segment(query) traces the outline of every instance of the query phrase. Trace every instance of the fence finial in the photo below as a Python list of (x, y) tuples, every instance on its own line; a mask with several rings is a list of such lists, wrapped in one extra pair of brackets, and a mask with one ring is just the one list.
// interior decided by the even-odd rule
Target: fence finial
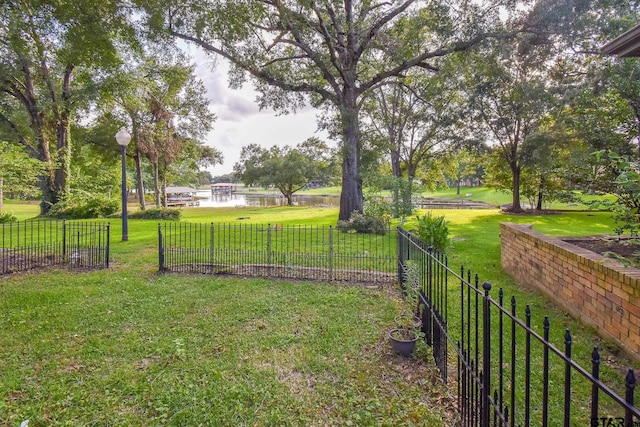
[(490, 282), (484, 282), (482, 285), (482, 286), (488, 296), (488, 292), (491, 290), (492, 286)]
[(627, 389), (633, 390), (635, 388), (636, 384), (636, 380), (633, 369), (629, 369), (627, 374), (625, 378), (625, 382)]

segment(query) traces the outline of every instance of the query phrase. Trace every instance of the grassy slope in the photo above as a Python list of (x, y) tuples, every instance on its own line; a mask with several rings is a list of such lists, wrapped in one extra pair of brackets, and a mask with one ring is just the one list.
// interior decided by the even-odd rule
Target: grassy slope
[[(424, 191), (414, 194), (417, 196), (429, 198), (461, 199), (484, 202), (496, 206), (500, 206), (506, 204), (511, 203), (512, 199), (511, 193), (496, 190), (485, 187), (461, 187), (459, 195), (456, 188), (446, 188), (435, 191)], [(340, 187), (324, 187), (315, 189), (301, 191), (300, 194), (327, 195), (331, 195), (340, 196)], [(585, 209), (588, 207), (582, 203), (567, 204), (559, 202), (554, 202), (544, 208), (546, 209), (566, 209), (570, 210)], [(584, 200), (592, 200), (595, 198), (601, 198), (601, 196), (592, 196), (577, 194)], [(521, 203), (528, 203), (525, 199)], [(390, 195), (384, 192), (381, 194)]]

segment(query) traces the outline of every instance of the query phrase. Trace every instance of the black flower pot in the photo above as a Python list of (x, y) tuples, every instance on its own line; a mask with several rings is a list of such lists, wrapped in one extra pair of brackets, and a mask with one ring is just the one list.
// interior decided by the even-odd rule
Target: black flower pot
[(394, 329), (389, 332), (389, 336), (393, 350), (398, 354), (405, 357), (409, 357), (413, 352), (415, 348), (418, 337), (415, 331), (406, 329), (398, 328), (399, 329)]

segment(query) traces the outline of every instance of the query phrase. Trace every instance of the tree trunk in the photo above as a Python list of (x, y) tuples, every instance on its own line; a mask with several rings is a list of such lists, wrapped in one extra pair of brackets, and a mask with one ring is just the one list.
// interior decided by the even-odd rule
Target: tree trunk
[(517, 167), (512, 167), (513, 180), (512, 197), (512, 203), (511, 212), (518, 213), (522, 212), (523, 210), (521, 206), (520, 195), (520, 172), (521, 172), (520, 168), (516, 166)]
[(139, 132), (139, 126), (134, 113), (130, 111), (129, 115), (132, 121), (132, 129), (134, 137), (134, 160), (136, 171), (136, 190), (138, 194), (139, 205), (141, 210), (145, 210), (146, 208), (144, 185), (142, 173), (142, 158), (139, 148), (138, 150)]
[(543, 204), (544, 190), (545, 180), (544, 176), (541, 176), (539, 186), (537, 198), (537, 201), (536, 210), (541, 211), (542, 211)]
[(412, 194), (413, 188), (413, 176), (408, 178), (406, 188), (403, 188), (402, 197), (403, 202), (402, 207), (403, 207), (402, 214), (404, 216), (408, 216), (412, 214), (413, 206), (412, 200), (413, 192)]
[(144, 190), (144, 186), (142, 174), (142, 165), (141, 156), (136, 148), (134, 158), (136, 170), (136, 186), (138, 197), (141, 211), (146, 209), (146, 204)]
[(58, 194), (57, 199), (59, 199), (62, 194), (69, 191), (68, 178), (70, 174), (71, 158), (71, 146), (69, 138), (69, 127), (68, 116), (59, 120), (57, 132), (57, 152), (58, 166), (55, 170), (54, 175), (54, 186), (55, 190)]
[(158, 175), (161, 182), (162, 187), (161, 191), (162, 197), (162, 207), (166, 209), (168, 206), (167, 196), (166, 189), (166, 163), (163, 163), (163, 168), (161, 172), (160, 169), (160, 165), (158, 160)]
[(348, 220), (354, 211), (362, 212), (363, 206), (362, 182), (359, 172), (360, 152), (359, 142), (359, 125), (358, 110), (356, 101), (355, 90), (350, 89), (345, 98), (345, 104), (340, 111), (342, 124), (343, 139), (342, 188), (340, 200), (339, 220)]
[(46, 215), (49, 211), (51, 206), (57, 202), (59, 196), (55, 190), (55, 176), (54, 163), (51, 158), (49, 142), (45, 133), (45, 118), (44, 114), (39, 107), (33, 80), (28, 62), (22, 58), (22, 71), (24, 78), (24, 96), (20, 99), (28, 112), (30, 119), (30, 126), (34, 133), (37, 149), (37, 158), (46, 164), (46, 169), (44, 173), (40, 178), (39, 185), (42, 191), (42, 200), (40, 204), (40, 215)]
[[(154, 188), (155, 204), (156, 208), (160, 208), (161, 206), (160, 190), (159, 173), (159, 167), (158, 162), (157, 160), (153, 162), (154, 182)], [(164, 200), (163, 204), (166, 208), (166, 200)]]
[(74, 66), (68, 64), (64, 71), (61, 101), (63, 103), (56, 109), (57, 113), (57, 121), (56, 125), (57, 137), (57, 142), (56, 146), (57, 154), (57, 161), (58, 165), (55, 171), (55, 190), (58, 194), (58, 198), (63, 194), (69, 191), (69, 179), (71, 167), (71, 151), (70, 128), (70, 119), (71, 111), (69, 105), (71, 97), (71, 84)]
[(400, 178), (402, 177), (401, 166), (400, 154), (398, 149), (394, 148), (391, 151), (390, 155), (391, 159), (392, 173), (394, 177)]

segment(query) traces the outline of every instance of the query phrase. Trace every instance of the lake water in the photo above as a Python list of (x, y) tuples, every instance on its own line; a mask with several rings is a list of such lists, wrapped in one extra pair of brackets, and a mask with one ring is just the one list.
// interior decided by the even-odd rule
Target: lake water
[[(231, 194), (214, 193), (209, 191), (203, 190), (196, 193), (200, 201), (199, 206), (204, 207), (263, 207), (286, 206), (286, 198), (277, 194), (271, 195)], [(293, 195), (293, 205), (304, 206), (331, 207), (339, 207), (339, 197), (335, 196), (323, 196)]]

